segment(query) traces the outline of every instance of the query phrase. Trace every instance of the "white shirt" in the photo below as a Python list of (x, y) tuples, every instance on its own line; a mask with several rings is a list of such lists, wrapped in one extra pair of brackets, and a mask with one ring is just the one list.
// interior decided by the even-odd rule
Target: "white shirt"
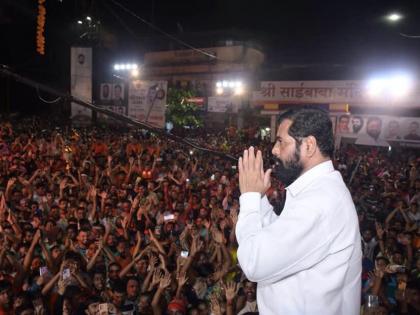
[(252, 192), (242, 194), (240, 198), (240, 212), (236, 230), (237, 239), (239, 244), (238, 257), (241, 268), (250, 281), (258, 282), (257, 299), (259, 311), (263, 315), (355, 315), (360, 313), (362, 257), (360, 233), (356, 211), (350, 194), (339, 172), (334, 170), (331, 160), (316, 166), (306, 172), (287, 188), (286, 203), (280, 216), (276, 216), (266, 197), (260, 199), (260, 193)]

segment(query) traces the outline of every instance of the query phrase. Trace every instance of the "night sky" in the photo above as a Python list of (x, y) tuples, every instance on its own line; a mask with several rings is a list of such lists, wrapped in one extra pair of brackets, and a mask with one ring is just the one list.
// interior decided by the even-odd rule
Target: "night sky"
[[(197, 38), (235, 39), (236, 34), (240, 34), (238, 38), (254, 42), (266, 52), (266, 70), (278, 67), (288, 68), (292, 80), (294, 70), (316, 68), (316, 76), (340, 79), (344, 77), (351, 79), (371, 70), (386, 67), (401, 67), (417, 69), (420, 64), (420, 39), (406, 38), (399, 34), (420, 35), (420, 1), (367, 0), (363, 1), (290, 1), (206, 0), (196, 1), (152, 0), (144, 1), (134, 0), (47, 0), (47, 57), (40, 58), (35, 51), (36, 13), (36, 0), (1, 0), (0, 5), (0, 33), (2, 41), (0, 56), (0, 62), (8, 64), (25, 73), (46, 78), (59, 76), (57, 68), (68, 62), (68, 46), (80, 42), (79, 35), (83, 33), (78, 27), (76, 21), (88, 15), (100, 20), (102, 33), (115, 40), (112, 48), (103, 48), (110, 59), (120, 59), (126, 56), (135, 56), (141, 59), (141, 54), (149, 50), (167, 48), (169, 40), (143, 23), (128, 14), (115, 5), (114, 1), (118, 2), (160, 28), (194, 45), (204, 46)], [(391, 25), (382, 18), (393, 10), (402, 13), (405, 18), (396, 25)], [(273, 74), (267, 73), (267, 78), (272, 79)], [(299, 79), (305, 79), (304, 72)]]

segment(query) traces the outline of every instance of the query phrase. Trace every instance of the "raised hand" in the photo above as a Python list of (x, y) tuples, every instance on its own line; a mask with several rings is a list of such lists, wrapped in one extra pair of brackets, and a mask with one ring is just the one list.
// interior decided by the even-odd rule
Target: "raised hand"
[(159, 287), (161, 289), (165, 289), (170, 286), (171, 282), (171, 274), (168, 272), (166, 272), (162, 277), (161, 275), (160, 280)]
[(163, 275), (162, 271), (158, 268), (154, 271), (151, 284), (153, 287), (157, 285), (162, 280), (160, 279), (164, 276)]
[(220, 304), (216, 295), (214, 294), (212, 294), (210, 298), (210, 302), (211, 314), (214, 315), (222, 315), (222, 312)]
[(15, 216), (11, 211), (12, 210), (9, 210), (8, 217), (7, 216), (7, 220), (12, 226), (15, 223), (17, 223), (17, 220)]
[(135, 159), (132, 157), (129, 158), (129, 163), (130, 167), (132, 167), (134, 163)]
[(184, 271), (179, 271), (177, 275), (178, 286), (181, 287), (182, 287), (187, 283), (188, 279), (186, 276), (186, 272)]
[(230, 213), (230, 217), (234, 226), (235, 226), (238, 220), (238, 213), (236, 209), (235, 208), (231, 208)]
[(7, 207), (5, 197), (3, 193), (2, 193), (0, 197), (0, 214), (1, 214), (5, 212)]
[(7, 187), (11, 188), (9, 187), (11, 187), (16, 183), (17, 179), (16, 177), (13, 177), (9, 179), (7, 183)]
[(67, 178), (65, 178), (62, 180), (61, 181), (59, 185), (60, 190), (62, 190), (66, 188), (67, 184)]
[(108, 194), (106, 193), (108, 192), (105, 191), (101, 192), (100, 196), (103, 200), (107, 199)]
[(233, 281), (230, 281), (226, 283), (228, 284), (222, 284), (225, 291), (225, 294), (227, 302), (230, 302), (234, 300), (239, 290), (239, 286)]
[(224, 237), (222, 233), (222, 232), (215, 228), (213, 230), (212, 228), (211, 234), (212, 232), (212, 237), (215, 242), (219, 244), (223, 244), (224, 242)]
[(150, 229), (147, 231), (149, 232), (149, 236), (151, 241), (156, 241), (157, 240), (152, 230)]
[(41, 238), (41, 230), (38, 229), (35, 233), (34, 237), (34, 241), (35, 243), (39, 242), (39, 241)]
[(105, 219), (104, 224), (105, 229), (105, 233), (106, 235), (109, 234), (112, 228), (110, 221), (107, 219)]
[(151, 255), (149, 259), (149, 265), (152, 270), (156, 269), (156, 266), (158, 262), (158, 258), (156, 256), (152, 255)]
[(198, 236), (194, 236), (196, 237), (193, 237), (192, 242), (190, 248), (190, 252), (191, 256), (193, 256), (203, 248), (203, 244), (200, 240)]
[(245, 150), (243, 156), (239, 158), (238, 166), (239, 174), (239, 182), (240, 190), (242, 194), (248, 192), (258, 192), (263, 195), (271, 186), (270, 177), (272, 169), (268, 169), (265, 173), (263, 167), (262, 153), (259, 150), (255, 156), (254, 148), (250, 146), (249, 150)]

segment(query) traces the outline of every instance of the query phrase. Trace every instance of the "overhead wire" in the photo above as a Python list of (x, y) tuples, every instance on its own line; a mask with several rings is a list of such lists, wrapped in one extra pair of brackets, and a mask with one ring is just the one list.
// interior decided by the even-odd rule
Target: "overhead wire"
[(139, 20), (153, 29), (171, 39), (184, 46), (195, 51), (207, 56), (213, 59), (217, 59), (217, 56), (210, 53), (202, 49), (197, 48), (178, 38), (172, 35), (161, 29), (157, 26), (141, 17), (134, 12), (123, 5), (119, 2), (115, 0), (110, 0), (113, 4), (117, 6), (123, 10), (127, 13)]
[(36, 90), (38, 98), (43, 102), (49, 104), (53, 104), (58, 102), (63, 98), (61, 97), (60, 96), (55, 99), (56, 100), (49, 101), (45, 99), (40, 95), (39, 89), (40, 88), (36, 87)]
[(222, 152), (202, 147), (193, 142), (181, 137), (167, 132), (149, 123), (139, 121), (124, 115), (119, 114), (107, 109), (82, 100), (67, 93), (61, 92), (47, 85), (22, 76), (16, 73), (7, 66), (0, 64), (0, 74), (11, 78), (18, 82), (53, 95), (56, 95), (60, 98), (75, 103), (91, 110), (97, 112), (134, 126), (150, 131), (163, 138), (166, 138), (191, 147), (203, 152), (216, 155), (229, 160), (233, 162), (237, 162), (237, 158), (229, 154)]
[(410, 35), (402, 33), (399, 33), (400, 35), (406, 38), (417, 39), (419, 39), (420, 37), (420, 35)]
[(129, 33), (134, 37), (138, 39), (139, 37), (127, 24), (115, 11), (116, 10), (112, 10), (106, 2), (103, 2), (104, 7), (114, 16), (117, 20), (127, 31)]

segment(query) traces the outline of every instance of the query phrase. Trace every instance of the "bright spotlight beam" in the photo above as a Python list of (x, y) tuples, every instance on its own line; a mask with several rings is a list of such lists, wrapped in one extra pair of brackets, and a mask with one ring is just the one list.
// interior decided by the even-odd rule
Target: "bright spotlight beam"
[(396, 22), (401, 20), (404, 17), (401, 14), (397, 13), (392, 13), (390, 14), (386, 17), (388, 21), (392, 22)]
[(137, 78), (139, 75), (139, 70), (137, 69), (132, 69), (131, 71), (131, 75), (133, 78)]
[(379, 78), (375, 78), (368, 81), (366, 87), (367, 94), (372, 98), (385, 100), (386, 99), (397, 100), (401, 100), (409, 96), (412, 91), (414, 87), (414, 78), (407, 74), (395, 74), (385, 77)]

